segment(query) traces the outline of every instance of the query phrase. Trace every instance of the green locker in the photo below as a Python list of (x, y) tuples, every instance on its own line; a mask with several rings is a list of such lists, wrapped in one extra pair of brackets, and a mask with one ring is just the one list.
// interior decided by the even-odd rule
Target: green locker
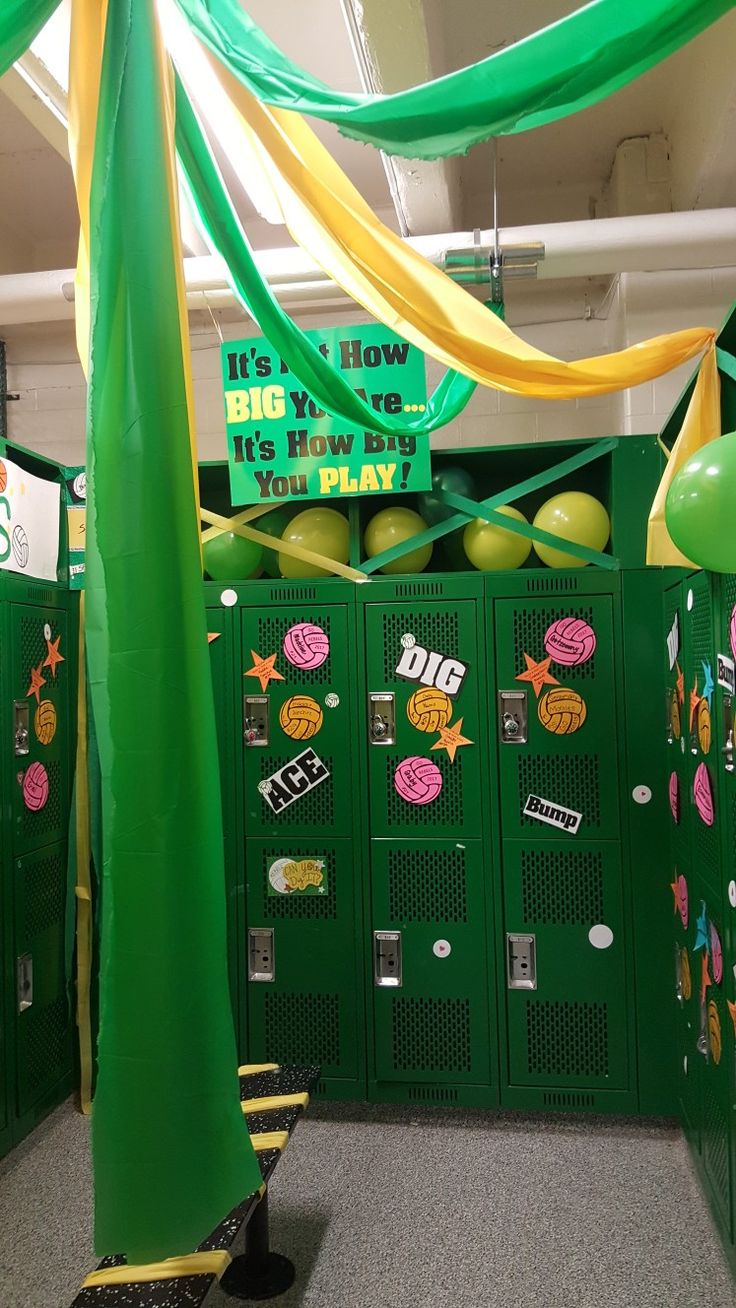
[[(552, 583), (545, 578), (547, 594), (491, 599), (490, 618), (494, 626), (495, 678), (488, 690), (494, 701), (493, 733), (498, 753), (503, 909), (505, 948), (498, 978), (506, 996), (506, 1083), (501, 1099), (510, 1106), (628, 1110), (637, 1107), (629, 923), (621, 850), (620, 782), (616, 640), (613, 607), (619, 603), (615, 581), (610, 593), (594, 594), (589, 588), (606, 582), (559, 575)], [(559, 596), (552, 590), (583, 592)]]
[[(483, 655), (482, 578), (453, 580), (376, 582), (365, 599), (364, 620), (366, 714), (364, 732), (368, 786), (367, 845), (370, 851), (370, 906), (372, 950), (367, 971), (370, 1030), (369, 1070), (371, 1098), (431, 1102), (496, 1103), (497, 1097), (496, 1037), (488, 959), (493, 933), (493, 902), (488, 833), (489, 812), (486, 744), (481, 704)], [(454, 728), (467, 743), (448, 742), (444, 731)], [(408, 759), (422, 760), (418, 766), (404, 771)]]
[[(10, 609), (10, 670), (15, 704), (27, 706), (28, 754), (18, 758), (12, 796), (13, 852), (16, 857), (65, 838), (67, 828), (70, 766), (68, 711), (68, 616), (66, 611), (28, 604), (11, 604)], [(49, 647), (48, 642), (62, 654), (64, 661), (57, 663), (54, 670), (43, 666)], [(35, 695), (27, 695), (34, 674), (41, 682)], [(47, 783), (33, 770), (39, 766), (45, 770)], [(34, 807), (42, 798), (47, 785), (47, 800), (41, 807)], [(42, 785), (36, 786), (32, 779), (38, 776)]]
[[(732, 690), (720, 683), (716, 669), (714, 740), (719, 778), (720, 825), (722, 844), (722, 901), (724, 917), (724, 973), (723, 988), (726, 1011), (723, 1022), (723, 1060), (729, 1066), (730, 1076), (729, 1130), (730, 1136), (731, 1240), (736, 1242), (736, 1059), (734, 1055), (736, 1028), (731, 1015), (736, 999), (736, 840), (736, 752), (734, 748), (734, 698)], [(732, 574), (719, 579), (719, 601), (716, 611), (716, 657), (723, 654), (726, 660), (734, 660), (736, 652), (736, 575)], [(720, 680), (727, 681), (729, 668), (727, 663), (721, 670), (727, 674)]]
[[(235, 750), (236, 739), (232, 727), (236, 704), (235, 694), (234, 622), (232, 608), (208, 602), (207, 609), (208, 646), (212, 673), (222, 799), (225, 877), (227, 908), (228, 957), (231, 1001), (239, 1048), (243, 1047), (240, 1005), (241, 982), (238, 945), (242, 896), (239, 892), (238, 866), (237, 805)], [(208, 601), (216, 588), (207, 585), (206, 594)]]
[[(242, 724), (242, 764), (245, 847), (246, 915), (242, 961), (247, 993), (249, 1060), (321, 1064), (320, 1094), (333, 1098), (365, 1097), (363, 980), (361, 954), (362, 890), (361, 865), (356, 856), (355, 670), (352, 586), (275, 583), (266, 587), (240, 588), (241, 659), (238, 715)], [(247, 675), (267, 663), (260, 675)]]

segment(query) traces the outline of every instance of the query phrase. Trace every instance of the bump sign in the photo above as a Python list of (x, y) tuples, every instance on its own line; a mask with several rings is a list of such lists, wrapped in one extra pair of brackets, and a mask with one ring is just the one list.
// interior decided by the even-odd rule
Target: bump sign
[(404, 647), (394, 673), (397, 678), (436, 688), (452, 699), (459, 694), (469, 669), (469, 665), (460, 659), (440, 652), (428, 650), (415, 642), (412, 646)]
[(312, 749), (308, 748), (269, 777), (259, 784), (259, 789), (265, 801), (276, 815), (327, 779), (330, 775), (327, 768)]

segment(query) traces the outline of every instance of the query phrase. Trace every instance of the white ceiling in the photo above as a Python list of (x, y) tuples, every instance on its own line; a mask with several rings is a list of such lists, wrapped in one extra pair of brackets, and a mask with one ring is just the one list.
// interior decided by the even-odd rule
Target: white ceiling
[[(556, 125), (499, 141), (501, 222), (511, 225), (589, 217), (593, 212), (611, 171), (617, 146), (627, 137), (663, 132), (669, 140), (673, 175), (673, 208), (736, 204), (736, 172), (731, 163), (731, 145), (736, 118), (736, 98), (730, 52), (736, 49), (736, 10), (676, 55), (603, 103)], [(473, 62), (578, 8), (574, 0), (363, 0), (360, 6), (368, 45), (379, 84), (394, 90), (405, 66), (409, 81), (440, 74)], [(69, 266), (74, 262), (77, 225), (69, 165), (5, 94), (6, 79), (0, 85), (0, 272)], [(288, 55), (338, 89), (360, 89), (361, 85), (339, 0), (244, 0), (251, 15)], [(450, 210), (458, 228), (490, 225), (490, 146), (478, 146), (465, 159), (432, 165), (414, 178), (415, 165), (400, 165), (400, 189), (413, 183), (415, 194), (408, 199), (413, 231), (445, 231)], [(344, 139), (330, 125), (316, 124), (317, 131), (375, 209), (397, 227), (381, 156), (372, 149)], [(239, 188), (238, 203), (255, 246), (287, 244), (285, 233), (260, 221)]]

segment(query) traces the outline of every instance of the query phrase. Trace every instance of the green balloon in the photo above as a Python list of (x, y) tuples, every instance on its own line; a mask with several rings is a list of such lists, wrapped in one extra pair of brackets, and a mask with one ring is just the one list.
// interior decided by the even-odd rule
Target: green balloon
[[(340, 563), (347, 563), (349, 555), (349, 526), (345, 516), (333, 509), (321, 507), (304, 510), (295, 516), (282, 534), (281, 539), (323, 555)], [(334, 575), (329, 571), (309, 562), (299, 560), (281, 551), (278, 556), (281, 575), (286, 578), (302, 578)]]
[[(294, 505), (285, 505), (276, 508), (255, 520), (252, 525), (258, 530), (267, 534), (277, 541), (282, 538), (284, 532), (296, 514), (300, 510)], [(264, 546), (262, 566), (264, 574), (274, 578), (280, 576), (277, 547), (271, 548)]]
[[(364, 537), (364, 543), (367, 556), (371, 558), (425, 531), (428, 525), (419, 514), (412, 510), (399, 505), (380, 510), (367, 524)], [(422, 572), (431, 559), (433, 547), (431, 543), (407, 553), (380, 568), (384, 574), (398, 574)]]
[(437, 492), (445, 491), (464, 496), (473, 500), (477, 498), (475, 484), (472, 477), (462, 468), (456, 466), (440, 467), (432, 475), (432, 491), (418, 495), (418, 507), (421, 515), (430, 527), (454, 515), (458, 511), (441, 502)]
[(728, 573), (736, 571), (736, 514), (734, 505), (736, 484), (736, 432), (731, 432), (711, 441), (687, 460), (673, 478), (665, 503), (665, 522), (673, 542), (686, 558), (701, 568), (717, 572)]
[(202, 549), (204, 570), (212, 580), (220, 582), (249, 580), (260, 573), (263, 550), (261, 545), (232, 532), (223, 532), (204, 543)]

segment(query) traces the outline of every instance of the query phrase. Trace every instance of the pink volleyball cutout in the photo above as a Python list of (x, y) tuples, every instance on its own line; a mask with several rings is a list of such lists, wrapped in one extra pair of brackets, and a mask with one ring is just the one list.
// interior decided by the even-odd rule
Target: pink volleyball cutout
[(709, 932), (710, 936), (710, 955), (713, 978), (716, 984), (720, 984), (723, 977), (723, 955), (721, 942), (719, 934), (715, 925), (711, 923)]
[(673, 771), (670, 776), (668, 790), (670, 808), (674, 822), (678, 825), (680, 818), (679, 789), (679, 781), (677, 773)]
[(330, 643), (328, 635), (319, 625), (308, 622), (299, 622), (288, 629), (283, 642), (283, 651), (286, 658), (292, 665), (303, 670), (312, 670), (321, 666), (328, 657), (330, 650)]
[(683, 927), (686, 930), (688, 926), (689, 914), (689, 900), (687, 883), (684, 875), (680, 874), (677, 878), (676, 885), (676, 903)]
[(696, 770), (693, 785), (693, 796), (698, 813), (703, 822), (708, 826), (712, 826), (714, 822), (714, 808), (712, 791), (709, 773), (705, 764), (701, 763)]
[(592, 655), (596, 647), (596, 637), (593, 628), (584, 620), (573, 616), (569, 616), (552, 623), (545, 634), (544, 641), (545, 650), (555, 663), (571, 667), (586, 662)]
[(412, 756), (401, 761), (396, 768), (394, 776), (394, 785), (397, 792), (406, 802), (417, 805), (424, 805), (436, 799), (442, 789), (443, 781), (442, 773), (436, 763), (421, 756)]
[(46, 805), (49, 794), (49, 781), (47, 772), (44, 766), (38, 762), (33, 762), (26, 771), (23, 780), (23, 797), (26, 807), (32, 811), (39, 811)]
[(729, 631), (731, 648), (734, 659), (736, 659), (736, 605), (734, 605), (731, 614)]

